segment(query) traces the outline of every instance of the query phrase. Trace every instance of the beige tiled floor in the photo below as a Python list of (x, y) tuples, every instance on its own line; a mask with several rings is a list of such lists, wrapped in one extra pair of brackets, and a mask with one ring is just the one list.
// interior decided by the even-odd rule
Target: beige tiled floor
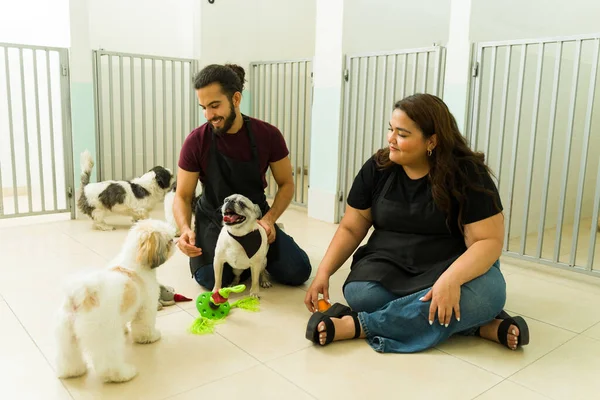
[[(163, 334), (160, 341), (151, 345), (127, 345), (127, 357), (139, 368), (139, 375), (128, 384), (102, 384), (92, 370), (86, 377), (61, 381), (54, 376), (55, 346), (52, 339), (52, 316), (58, 302), (60, 285), (68, 274), (102, 267), (118, 250), (126, 233), (126, 222), (113, 232), (92, 231), (88, 220), (60, 221), (21, 225), (0, 220), (0, 399), (193, 399), (242, 397), (246, 399), (412, 398), (477, 399), (597, 399), (600, 388), (600, 279), (534, 265), (505, 257), (502, 266), (508, 285), (507, 308), (510, 312), (527, 317), (533, 342), (522, 350), (513, 353), (499, 345), (476, 338), (456, 337), (434, 349), (418, 354), (377, 354), (363, 341), (349, 341), (318, 349), (304, 338), (305, 325), (309, 315), (302, 302), (309, 283), (297, 288), (278, 286), (263, 292), (260, 313), (237, 310), (212, 335), (196, 336), (186, 332), (197, 314), (193, 303), (179, 303), (160, 312), (157, 323)], [(337, 226), (308, 219), (303, 211), (291, 208), (282, 218), (286, 229), (308, 253), (316, 269)], [(203, 291), (191, 278), (185, 257), (179, 253), (158, 270), (159, 279), (192, 299)], [(347, 262), (332, 279), (330, 292), (333, 301), (343, 301), (341, 286), (350, 270)], [(152, 215), (161, 218), (159, 211)]]

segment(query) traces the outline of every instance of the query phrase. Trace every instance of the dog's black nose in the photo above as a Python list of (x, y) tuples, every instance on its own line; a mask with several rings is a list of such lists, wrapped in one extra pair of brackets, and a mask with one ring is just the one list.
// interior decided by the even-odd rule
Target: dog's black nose
[(233, 200), (228, 200), (225, 204), (225, 208), (227, 209), (231, 209), (233, 210), (235, 206), (236, 202)]

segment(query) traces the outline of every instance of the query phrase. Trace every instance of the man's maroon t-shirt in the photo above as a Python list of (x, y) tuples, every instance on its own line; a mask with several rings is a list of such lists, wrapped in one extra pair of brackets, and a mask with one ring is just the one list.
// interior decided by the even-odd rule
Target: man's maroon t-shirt
[[(270, 163), (276, 162), (288, 156), (289, 152), (283, 136), (275, 126), (260, 120), (250, 118), (251, 129), (254, 136), (257, 148), (263, 184), (263, 188), (268, 187), (265, 176)], [(190, 133), (183, 143), (178, 164), (183, 170), (191, 172), (199, 172), (199, 179), (204, 183), (208, 161), (208, 155), (212, 139), (211, 131), (208, 121)], [(250, 141), (245, 124), (236, 134), (225, 133), (220, 136), (216, 136), (218, 150), (224, 155), (230, 158), (241, 161), (250, 161), (252, 158)]]

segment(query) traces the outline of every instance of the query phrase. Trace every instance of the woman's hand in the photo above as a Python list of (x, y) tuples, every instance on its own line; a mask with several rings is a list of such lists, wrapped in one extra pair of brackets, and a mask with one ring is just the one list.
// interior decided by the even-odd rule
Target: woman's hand
[(319, 294), (322, 294), (325, 301), (329, 302), (329, 295), (328, 291), (329, 283), (329, 277), (325, 274), (317, 272), (317, 275), (309, 288), (305, 297), (305, 304), (307, 308), (310, 312), (314, 312), (318, 310), (318, 306)]
[(457, 321), (460, 321), (460, 301), (461, 287), (459, 283), (450, 277), (442, 275), (436, 282), (430, 291), (424, 296), (420, 300), (424, 302), (432, 300), (429, 311), (429, 323), (432, 324), (435, 319), (436, 311), (437, 313), (439, 322), (446, 327), (450, 324), (453, 310)]

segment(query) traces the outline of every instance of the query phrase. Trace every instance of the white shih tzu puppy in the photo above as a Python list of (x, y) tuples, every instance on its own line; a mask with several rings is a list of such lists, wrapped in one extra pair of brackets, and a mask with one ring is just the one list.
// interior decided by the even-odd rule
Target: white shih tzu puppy
[(86, 374), (87, 368), (83, 353), (87, 355), (98, 375), (106, 382), (125, 382), (137, 375), (136, 368), (125, 361), (125, 336), (127, 332), (127, 324), (131, 322), (131, 336), (136, 343), (152, 343), (160, 339), (160, 333), (155, 327), (157, 308), (156, 303), (159, 296), (159, 286), (156, 276), (156, 268), (165, 263), (174, 252), (174, 230), (164, 221), (148, 219), (136, 223), (130, 230), (120, 253), (109, 265), (107, 269), (86, 274), (71, 282), (67, 287), (67, 292), (62, 305), (58, 312), (56, 329), (57, 351), (57, 373), (60, 378), (76, 377)]
[(88, 150), (81, 154), (81, 187), (78, 202), (79, 210), (93, 219), (95, 228), (101, 230), (111, 230), (115, 228), (105, 223), (105, 215), (110, 212), (118, 214), (132, 216), (135, 221), (147, 219), (150, 211), (154, 208), (157, 203), (163, 200), (165, 195), (169, 190), (174, 179), (173, 174), (169, 169), (161, 166), (156, 166), (142, 176), (129, 181), (116, 181), (112, 180), (94, 183), (89, 182), (94, 162)]
[(267, 288), (272, 286), (266, 268), (269, 245), (266, 232), (262, 226), (257, 222), (262, 216), (260, 208), (243, 195), (235, 194), (226, 198), (222, 207), (223, 225), (217, 241), (214, 260), (215, 292), (222, 287), (222, 273), (225, 262), (232, 267), (235, 277), (233, 285), (238, 285), (242, 271), (250, 267), (252, 282), (250, 293), (252, 297), (259, 297), (259, 286)]
[[(180, 232), (175, 220), (173, 212), (173, 205), (177, 186), (177, 182), (174, 182), (172, 186), (170, 191), (165, 195), (164, 202), (164, 212), (166, 221), (173, 226), (176, 230), (176, 236), (180, 236)], [(196, 207), (198, 202), (200, 198), (201, 190), (201, 185), (198, 185), (200, 188), (199, 194), (197, 189), (196, 193), (192, 199), (191, 204), (192, 216), (190, 229), (195, 230), (195, 217)]]

